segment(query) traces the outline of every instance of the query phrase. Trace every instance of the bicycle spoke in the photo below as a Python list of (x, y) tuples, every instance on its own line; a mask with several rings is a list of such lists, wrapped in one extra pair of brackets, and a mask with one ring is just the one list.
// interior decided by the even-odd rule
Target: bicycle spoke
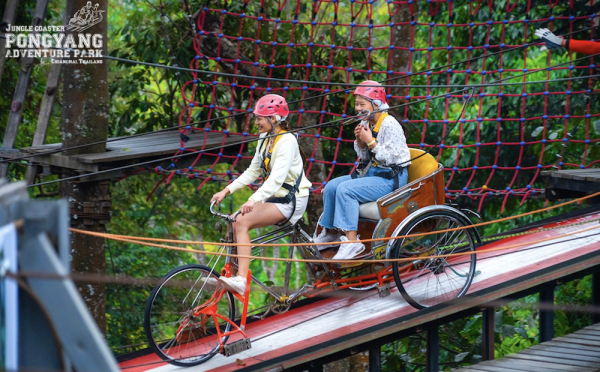
[[(192, 316), (200, 304), (210, 302), (220, 314), (231, 319), (235, 316), (233, 297), (229, 292), (215, 294), (214, 289), (210, 292), (206, 286), (208, 278), (218, 280), (218, 274), (208, 267), (197, 265), (188, 265), (174, 270), (166, 276), (162, 283), (153, 290), (147, 306), (144, 321), (144, 327), (152, 348), (161, 358), (175, 365), (184, 366), (197, 365), (211, 358), (218, 350), (220, 343), (217, 334), (217, 326), (226, 333), (232, 328), (228, 322), (223, 324), (216, 323), (214, 317), (202, 313), (197, 317)], [(172, 311), (172, 306), (179, 307), (182, 311)], [(224, 343), (228, 338), (223, 338)]]
[[(463, 295), (470, 285), (473, 276), (475, 256), (465, 258), (451, 257), (430, 258), (427, 256), (437, 256), (451, 254), (460, 251), (474, 251), (475, 244), (473, 230), (460, 229), (451, 231), (418, 236), (410, 240), (404, 238), (394, 250), (395, 257), (413, 257), (412, 270), (404, 274), (399, 273), (397, 264), (393, 265), (396, 283), (402, 295), (414, 306), (419, 308), (432, 306), (438, 303)], [(400, 235), (407, 235), (459, 228), (465, 225), (463, 219), (457, 218), (451, 211), (432, 211), (416, 218), (414, 222), (406, 226), (405, 230), (400, 231)]]

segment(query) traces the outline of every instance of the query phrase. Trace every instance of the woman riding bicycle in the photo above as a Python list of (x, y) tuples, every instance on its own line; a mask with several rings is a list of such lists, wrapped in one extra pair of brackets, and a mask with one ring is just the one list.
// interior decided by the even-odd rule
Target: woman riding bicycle
[[(384, 88), (376, 81), (364, 81), (355, 90), (355, 110), (359, 113), (363, 112), (367, 115), (354, 130), (355, 137), (354, 148), (360, 159), (359, 165), (353, 174), (336, 178), (328, 182), (324, 190), (324, 209), (320, 224), (323, 228), (320, 235), (314, 239), (314, 243), (321, 243), (354, 240), (358, 239), (357, 231), (359, 216), (359, 204), (372, 202), (406, 184), (409, 173), (404, 169), (410, 165), (410, 154), (402, 127), (396, 119), (387, 113), (388, 106)], [(363, 252), (366, 247), (361, 243), (342, 243), (334, 259), (351, 259)], [(334, 246), (332, 245), (319, 245), (320, 250)], [(345, 236), (341, 236), (341, 231), (345, 232)]]
[[(235, 241), (239, 244), (237, 254), (250, 256), (251, 250), (249, 230), (269, 226), (288, 221), (293, 224), (301, 218), (306, 208), (311, 182), (304, 176), (303, 161), (297, 139), (289, 130), (286, 120), (289, 112), (287, 103), (283, 97), (275, 94), (268, 94), (258, 99), (253, 112), (258, 130), (262, 139), (258, 143), (255, 154), (249, 167), (235, 180), (221, 191), (212, 196), (211, 201), (218, 204), (228, 195), (248, 185), (262, 176), (264, 180), (263, 184), (240, 208), (241, 213), (233, 225)], [(238, 275), (230, 277), (221, 276), (219, 280), (227, 289), (243, 295), (250, 262), (248, 258), (238, 258)]]

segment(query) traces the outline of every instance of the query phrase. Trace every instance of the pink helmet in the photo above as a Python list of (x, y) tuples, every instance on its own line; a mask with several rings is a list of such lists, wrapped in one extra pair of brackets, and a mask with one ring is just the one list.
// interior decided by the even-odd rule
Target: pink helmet
[(269, 94), (260, 98), (256, 103), (253, 113), (256, 116), (268, 117), (278, 115), (283, 118), (287, 117), (289, 113), (288, 106), (286, 100), (282, 96), (275, 94)]
[[(368, 80), (361, 83), (355, 88), (354, 95), (362, 96), (370, 101), (379, 100), (383, 103), (387, 103), (385, 90), (379, 82)], [(367, 85), (366, 87), (362, 85)]]

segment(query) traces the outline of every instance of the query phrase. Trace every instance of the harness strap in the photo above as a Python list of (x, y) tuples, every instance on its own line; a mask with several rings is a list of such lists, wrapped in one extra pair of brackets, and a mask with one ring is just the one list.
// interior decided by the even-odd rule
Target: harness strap
[(266, 202), (275, 203), (279, 203), (286, 204), (291, 202), (295, 199), (295, 195), (297, 191), (298, 193), (300, 183), (303, 175), (303, 173), (296, 181), (294, 186), (290, 186), (289, 184), (284, 183), (283, 182), (282, 187), (289, 191), (288, 194), (283, 197), (271, 197), (266, 200)]
[(270, 161), (271, 163), (272, 153), (277, 143), (284, 133), (288, 132), (282, 129), (277, 135), (271, 144), (269, 150), (265, 149), (268, 139), (264, 139), (261, 144), (261, 148), (263, 148), (262, 153), (262, 157), (261, 168), (263, 171), (263, 177), (265, 181), (268, 178), (271, 172)]
[[(399, 186), (399, 175), (402, 175), (403, 172), (406, 167), (405, 167), (398, 165), (392, 165), (392, 166), (388, 168), (391, 169), (387, 172), (383, 173), (383, 172), (376, 175), (377, 176), (388, 179), (393, 179), (394, 183), (393, 187), (395, 191)], [(359, 178), (358, 170), (358, 166), (357, 168), (354, 172), (351, 173), (351, 177), (354, 179)]]
[(266, 202), (273, 203), (287, 204), (291, 202), (293, 203), (292, 207), (292, 211), (289, 217), (283, 222), (276, 225), (285, 225), (291, 218), (294, 215), (296, 207), (296, 200), (295, 193), (299, 191), (299, 186), (304, 175), (304, 170), (302, 173), (296, 181), (294, 186), (290, 186), (289, 184), (283, 183), (281, 186), (289, 191), (287, 195), (283, 197), (272, 197), (266, 200)]
[[(284, 183), (283, 182), (282, 187), (288, 190), (288, 194), (283, 197), (270, 197), (264, 202), (286, 204), (293, 203), (292, 214), (283, 222), (276, 225), (283, 225), (289, 221), (295, 212), (296, 206), (296, 199), (295, 194), (298, 192), (301, 181), (304, 175), (304, 169), (301, 175), (296, 179), (294, 186)], [(264, 149), (262, 152), (263, 161), (261, 163), (261, 167), (263, 171), (263, 177), (266, 182), (271, 172), (270, 164), (273, 150), (275, 146), (284, 133), (288, 132), (282, 129), (278, 134), (268, 150)], [(266, 147), (266, 139), (260, 144), (261, 148)]]

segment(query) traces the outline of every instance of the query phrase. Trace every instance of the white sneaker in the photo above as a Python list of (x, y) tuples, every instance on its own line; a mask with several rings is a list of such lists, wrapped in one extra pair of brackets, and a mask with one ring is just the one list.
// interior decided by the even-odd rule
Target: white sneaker
[[(313, 243), (321, 243), (338, 242), (340, 241), (341, 233), (338, 229), (335, 234), (328, 234), (326, 228), (322, 228), (321, 233), (317, 237), (313, 238)], [(325, 244), (321, 245), (317, 245), (318, 250), (321, 251), (327, 249), (331, 247), (337, 246), (337, 244)]]
[(217, 287), (221, 285), (219, 282), (217, 278), (211, 276), (209, 277), (204, 277), (200, 278), (200, 287), (204, 290), (215, 290)]
[[(339, 249), (335, 256), (331, 259), (351, 259), (357, 256), (365, 250), (365, 247), (363, 243), (342, 243)], [(348, 241), (347, 236), (341, 236), (340, 241)]]
[(224, 286), (228, 291), (236, 292), (241, 295), (244, 295), (246, 286), (246, 278), (241, 276), (228, 277), (222, 276), (218, 279)]

